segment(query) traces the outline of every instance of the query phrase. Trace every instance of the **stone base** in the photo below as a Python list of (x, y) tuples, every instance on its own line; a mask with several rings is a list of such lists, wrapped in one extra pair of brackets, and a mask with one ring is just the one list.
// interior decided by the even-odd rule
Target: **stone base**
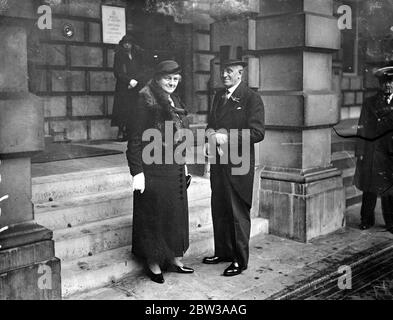
[(345, 209), (345, 199), (343, 181), (340, 171), (334, 168), (305, 173), (300, 171), (293, 171), (265, 170), (261, 172), (259, 211), (261, 217), (269, 219), (269, 233), (302, 242), (306, 242), (312, 239), (332, 232), (344, 227), (345, 223), (344, 211)]
[(54, 244), (51, 231), (32, 222), (28, 222), (12, 226), (7, 230), (0, 234), (0, 243), (2, 246), (0, 250), (0, 300), (44, 300), (61, 299), (61, 285), (60, 260), (54, 257)]

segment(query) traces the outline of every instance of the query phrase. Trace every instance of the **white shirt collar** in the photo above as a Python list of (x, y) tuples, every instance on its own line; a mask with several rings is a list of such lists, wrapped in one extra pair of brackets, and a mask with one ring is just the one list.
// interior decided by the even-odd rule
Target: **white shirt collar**
[(240, 84), (241, 82), (242, 81), (238, 81), (240, 82), (235, 85), (229, 88), (226, 89), (229, 91), (229, 94), (227, 94), (227, 98), (230, 98), (233, 93), (237, 88)]

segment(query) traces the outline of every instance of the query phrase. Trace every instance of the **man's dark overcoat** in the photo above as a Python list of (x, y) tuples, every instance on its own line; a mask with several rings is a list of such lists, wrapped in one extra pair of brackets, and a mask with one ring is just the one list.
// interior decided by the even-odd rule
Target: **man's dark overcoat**
[(359, 137), (356, 146), (355, 154), (357, 158), (357, 163), (354, 182), (359, 189), (365, 192), (371, 192), (380, 195), (393, 195), (393, 100), (389, 104), (385, 101), (383, 92), (379, 93), (365, 100), (363, 104), (359, 121), (357, 134)]

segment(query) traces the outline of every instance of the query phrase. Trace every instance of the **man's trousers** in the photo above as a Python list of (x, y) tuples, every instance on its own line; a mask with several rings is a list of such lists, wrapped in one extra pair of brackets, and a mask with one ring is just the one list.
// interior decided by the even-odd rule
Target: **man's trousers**
[(211, 203), (214, 234), (215, 254), (217, 256), (230, 259), (239, 263), (240, 266), (247, 268), (249, 256), (249, 243), (251, 222), (250, 215), (251, 205), (245, 202), (239, 195), (233, 187), (231, 183), (229, 174), (227, 173), (224, 165), (211, 165), (210, 175), (212, 194)]
[[(375, 215), (374, 211), (376, 204), (378, 195), (374, 193), (370, 192), (363, 192), (362, 200), (361, 213), (361, 220), (362, 224), (370, 225), (370, 226), (374, 225), (375, 221)], [(387, 228), (393, 228), (393, 195), (381, 195), (381, 201), (382, 211), (385, 223)]]

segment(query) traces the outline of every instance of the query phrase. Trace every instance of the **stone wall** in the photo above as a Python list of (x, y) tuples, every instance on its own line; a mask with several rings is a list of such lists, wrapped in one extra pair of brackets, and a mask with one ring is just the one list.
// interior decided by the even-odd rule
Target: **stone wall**
[(362, 107), (364, 91), (363, 90), (363, 76), (349, 76), (344, 74), (341, 85), (342, 93), (341, 118), (341, 120), (348, 119), (356, 119), (360, 117), (361, 105)]
[(193, 94), (193, 105), (192, 112), (194, 113), (193, 122), (196, 123), (207, 123), (207, 114), (211, 100), (210, 91), (211, 69), (211, 62), (214, 57), (214, 54), (211, 47), (210, 25), (206, 23), (204, 24), (200, 24), (194, 25), (193, 32), (193, 86), (194, 91)]
[[(115, 86), (115, 79), (112, 71), (114, 54), (114, 45), (102, 44), (101, 4), (127, 5), (125, 1), (102, 2), (93, 0), (82, 1), (70, 0), (59, 4), (51, 4), (53, 15), (53, 26), (52, 30), (38, 32), (39, 51), (31, 61), (30, 76), (30, 85), (37, 94), (43, 97), (45, 110), (45, 134), (54, 136), (56, 140), (70, 139), (75, 141), (116, 138), (116, 128), (110, 127), (110, 119), (113, 103), (113, 93)], [(66, 23), (74, 27), (75, 32), (73, 37), (67, 39), (63, 34), (63, 28)]]

